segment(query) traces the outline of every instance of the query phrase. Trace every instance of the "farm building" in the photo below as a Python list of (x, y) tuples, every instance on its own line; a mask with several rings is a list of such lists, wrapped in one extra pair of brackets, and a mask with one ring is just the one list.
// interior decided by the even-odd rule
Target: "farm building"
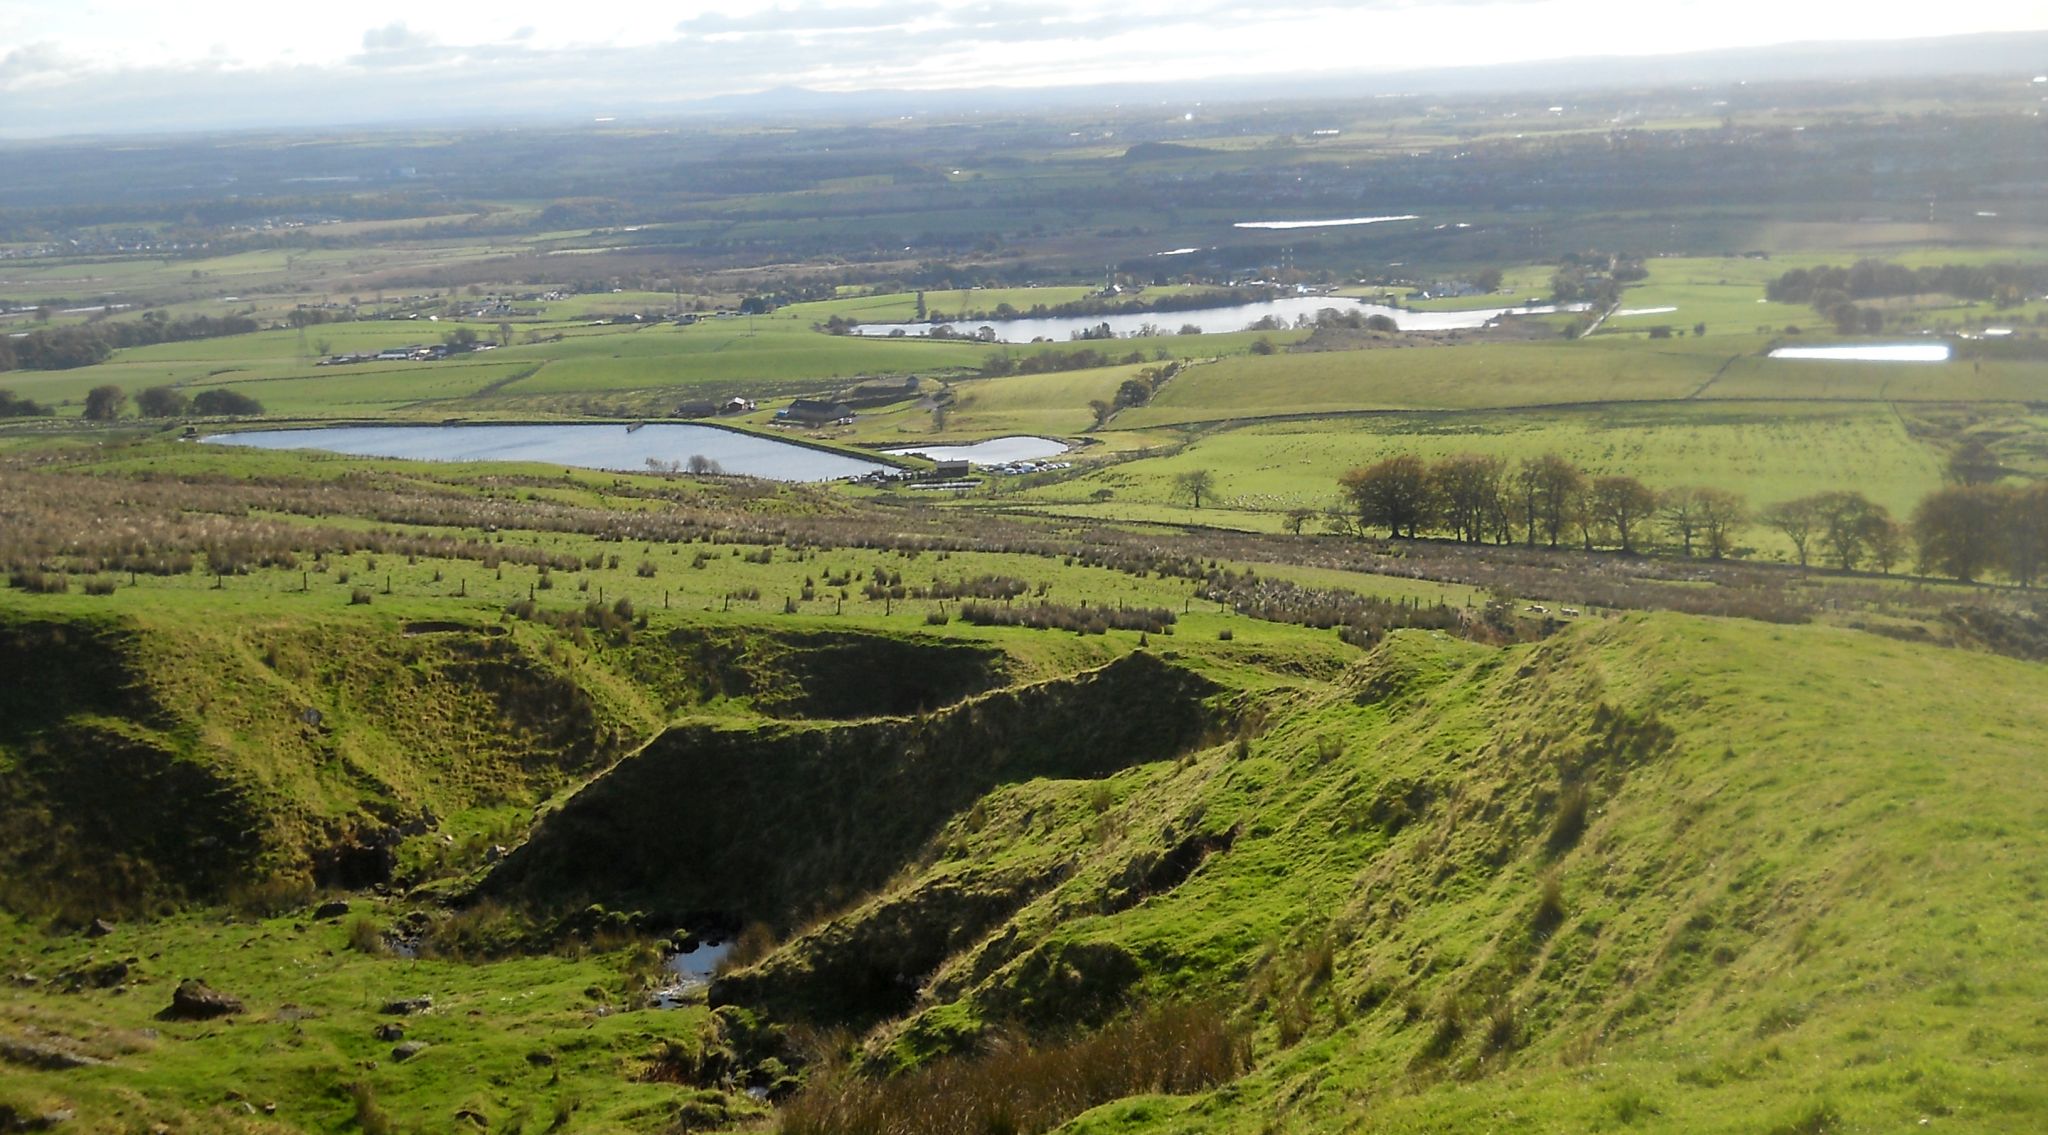
[(851, 418), (853, 411), (843, 402), (798, 398), (774, 415), (777, 421), (809, 425), (824, 425)]

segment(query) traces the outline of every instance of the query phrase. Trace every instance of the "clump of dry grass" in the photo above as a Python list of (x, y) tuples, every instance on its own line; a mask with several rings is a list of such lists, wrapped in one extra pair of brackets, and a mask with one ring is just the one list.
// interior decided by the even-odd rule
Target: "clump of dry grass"
[(990, 1131), (1029, 1135), (1050, 1129), (1092, 1107), (1138, 1093), (1194, 1093), (1233, 1079), (1247, 1067), (1249, 1049), (1220, 1008), (1199, 1004), (1168, 1004), (1142, 1011), (1085, 1037), (1043, 1045), (1017, 1036), (998, 1040), (979, 1055), (944, 1058), (908, 1074), (877, 1080), (845, 1070), (823, 1071), (782, 1110), (781, 1135), (984, 1135)]

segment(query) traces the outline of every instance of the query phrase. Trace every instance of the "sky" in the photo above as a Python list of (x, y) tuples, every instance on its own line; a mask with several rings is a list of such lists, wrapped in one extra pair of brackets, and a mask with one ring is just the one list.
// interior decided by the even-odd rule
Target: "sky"
[(681, 109), (706, 97), (797, 86), (824, 91), (1065, 86), (1472, 66), (1585, 56), (1648, 56), (1807, 41), (2048, 30), (2048, 1), (1979, 0), (1951, 9), (1902, 0), (1347, 0), (1299, 0), (1290, 6), (1252, 0), (920, 0), (916, 3), (835, 0), (609, 1), (584, 7), (552, 0), (449, 0), (428, 4), (367, 0), (327, 6), (277, 4), (274, 0), (0, 0), (0, 135), (27, 135), (308, 123), (435, 121), (485, 114)]

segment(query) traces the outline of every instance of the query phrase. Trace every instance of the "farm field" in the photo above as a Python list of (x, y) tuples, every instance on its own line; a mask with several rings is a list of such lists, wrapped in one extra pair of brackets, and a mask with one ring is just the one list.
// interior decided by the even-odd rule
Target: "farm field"
[(1432, 460), (1468, 451), (1517, 461), (1557, 452), (1592, 475), (1625, 474), (1655, 486), (1710, 485), (1740, 492), (1755, 505), (1832, 489), (1860, 491), (1901, 515), (1941, 482), (1942, 452), (1913, 438), (1888, 407), (1677, 403), (1672, 405), (1536, 412), (1442, 412), (1252, 425), (1200, 435), (1171, 456), (1117, 466), (1019, 493), (1010, 499), (1071, 503), (1086, 501), (1100, 489), (1112, 489), (1116, 500), (1159, 505), (1180, 504), (1173, 479), (1192, 470), (1207, 469), (1216, 475), (1215, 505), (1224, 509), (1282, 512), (1297, 507), (1324, 508), (1335, 502), (1340, 474), (1396, 454), (1410, 453)]
[(1267, 417), (1328, 415), (1359, 411), (1494, 408), (1682, 399), (1706, 384), (1727, 360), (1753, 345), (1673, 340), (1642, 346), (1596, 339), (1583, 342), (1510, 343), (1246, 357), (1195, 367), (1173, 381), (1151, 403), (1118, 416), (1117, 428), (1140, 428)]

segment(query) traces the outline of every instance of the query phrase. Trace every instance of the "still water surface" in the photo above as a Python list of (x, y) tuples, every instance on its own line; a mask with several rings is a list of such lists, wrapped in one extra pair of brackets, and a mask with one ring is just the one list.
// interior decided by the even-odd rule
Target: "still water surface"
[(588, 424), (396, 426), (356, 426), (239, 432), (206, 437), (205, 442), (273, 449), (316, 449), (353, 455), (436, 461), (521, 461), (620, 471), (646, 471), (650, 461), (687, 467), (694, 456), (716, 463), (719, 471), (785, 481), (822, 481), (854, 476), (887, 468), (881, 464), (779, 440), (703, 425), (654, 423), (635, 428), (624, 425)]

